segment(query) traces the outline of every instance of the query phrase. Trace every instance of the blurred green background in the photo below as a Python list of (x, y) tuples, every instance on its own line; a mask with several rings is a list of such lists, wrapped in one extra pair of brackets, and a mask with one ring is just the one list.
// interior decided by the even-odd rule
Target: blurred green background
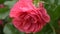
[[(45, 26), (41, 31), (36, 33), (37, 34), (60, 34), (60, 0), (39, 0), (44, 2), (45, 2), (44, 5), (47, 10), (49, 15), (50, 15), (51, 18), (50, 23)], [(15, 4), (17, 0), (0, 0), (0, 20), (4, 21), (3, 22), (2, 26), (1, 24), (0, 27), (0, 34), (25, 34), (22, 32), (20, 32), (12, 25), (11, 18), (9, 18), (9, 14), (11, 7)], [(36, 3), (38, 0), (35, 0), (35, 4)]]

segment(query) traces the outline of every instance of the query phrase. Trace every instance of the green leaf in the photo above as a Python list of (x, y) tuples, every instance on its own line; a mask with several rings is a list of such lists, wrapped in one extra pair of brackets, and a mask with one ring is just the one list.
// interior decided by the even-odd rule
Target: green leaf
[(41, 30), (42, 31), (35, 33), (38, 34), (56, 34), (54, 29), (52, 25), (48, 24)]
[(7, 23), (5, 26), (3, 32), (4, 30), (4, 34), (25, 34), (21, 32), (16, 29), (11, 23)]
[(9, 14), (9, 10), (6, 6), (5, 8), (0, 8), (0, 19), (5, 19)]
[(60, 0), (58, 0), (58, 5), (60, 5)]
[[(60, 5), (58, 5), (59, 1), (60, 0), (52, 0), (54, 1), (48, 0), (50, 1), (44, 0), (45, 1), (44, 5), (45, 3), (45, 8), (47, 9), (49, 16), (50, 14), (51, 20), (52, 21), (54, 21), (57, 20), (60, 16), (59, 14), (60, 12), (59, 8), (60, 10)], [(50, 3), (49, 4), (49, 2), (50, 2)], [(53, 2), (53, 3), (52, 4), (52, 2)]]
[(17, 0), (13, 0), (11, 1), (6, 1), (4, 4), (8, 6), (10, 8), (15, 4)]

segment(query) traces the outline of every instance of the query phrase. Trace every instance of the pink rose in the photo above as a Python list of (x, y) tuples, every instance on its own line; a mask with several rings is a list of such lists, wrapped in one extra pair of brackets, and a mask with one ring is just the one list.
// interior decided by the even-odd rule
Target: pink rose
[[(25, 1), (23, 0), (19, 1), (21, 0), (19, 0), (13, 7), (10, 12), (10, 17), (13, 18), (13, 24), (18, 30), (26, 33), (30, 33), (33, 32), (34, 33), (42, 30), (42, 29), (50, 20), (50, 19), (49, 15), (48, 15), (46, 10), (43, 5), (43, 3), (40, 3), (38, 8), (32, 3), (33, 1), (32, 0), (28, 0), (30, 2), (26, 2), (28, 1), (26, 0)], [(23, 1), (24, 1), (25, 2), (21, 2)]]

